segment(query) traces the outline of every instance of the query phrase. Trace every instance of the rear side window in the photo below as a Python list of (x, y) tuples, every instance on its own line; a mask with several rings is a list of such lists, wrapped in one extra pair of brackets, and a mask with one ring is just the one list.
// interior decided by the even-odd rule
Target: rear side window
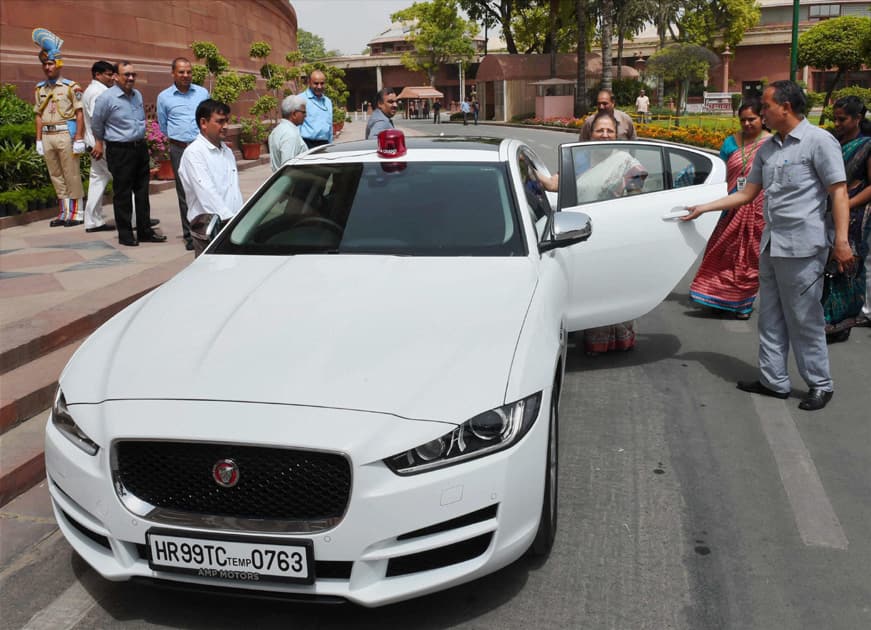
[(560, 185), (561, 206), (566, 207), (703, 184), (711, 174), (712, 161), (704, 155), (678, 148), (656, 146), (637, 143), (592, 143), (583, 145), (567, 147), (561, 153), (561, 173), (570, 172), (574, 177), (564, 180), (561, 174)]
[(287, 254), (310, 253), (357, 254), (384, 254), (418, 256), (500, 256), (525, 255), (525, 247), (505, 166), (498, 163), (428, 163), (408, 162), (301, 165), (286, 165), (217, 242), (213, 253)]

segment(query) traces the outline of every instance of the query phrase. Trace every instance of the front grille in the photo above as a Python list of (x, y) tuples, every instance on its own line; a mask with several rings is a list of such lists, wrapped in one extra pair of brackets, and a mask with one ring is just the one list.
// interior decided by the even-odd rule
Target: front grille
[[(131, 494), (141, 501), (162, 511), (247, 520), (262, 519), (298, 522), (314, 521), (335, 523), (344, 513), (350, 496), (351, 474), (349, 461), (341, 454), (217, 443), (189, 443), (149, 441), (122, 441), (114, 445), (114, 471), (120, 495)], [(212, 473), (215, 463), (226, 459), (234, 460), (239, 472), (237, 485), (229, 488), (217, 485)]]

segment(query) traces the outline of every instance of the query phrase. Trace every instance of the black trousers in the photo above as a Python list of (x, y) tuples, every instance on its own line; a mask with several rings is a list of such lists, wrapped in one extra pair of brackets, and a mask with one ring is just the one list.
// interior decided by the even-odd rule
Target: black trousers
[(303, 140), (309, 149), (319, 146), (329, 144), (328, 140), (311, 139), (303, 138)]
[(186, 147), (181, 146), (171, 143), (170, 146), (170, 158), (175, 176), (175, 185), (179, 206), (183, 236), (185, 243), (191, 241), (190, 226), (187, 215), (188, 211), (185, 194), (181, 180), (178, 174), (181, 159)]
[(133, 212), (133, 201), (135, 197), (136, 225), (137, 235), (141, 238), (149, 237), (153, 232), (150, 223), (149, 182), (149, 157), (146, 142), (143, 140), (135, 142), (106, 142), (106, 153), (107, 165), (113, 179), (113, 196), (114, 214), (119, 240), (132, 240), (134, 236), (132, 220)]

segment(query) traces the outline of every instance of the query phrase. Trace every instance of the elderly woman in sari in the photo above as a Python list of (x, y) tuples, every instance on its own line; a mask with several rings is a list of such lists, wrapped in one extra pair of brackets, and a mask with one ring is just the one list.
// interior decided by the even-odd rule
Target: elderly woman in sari
[(856, 96), (847, 96), (837, 100), (833, 106), (834, 134), (841, 144), (847, 177), (850, 213), (848, 236), (854, 255), (858, 258), (856, 267), (849, 273), (839, 272), (827, 280), (823, 300), (828, 342), (844, 341), (848, 339), (852, 327), (863, 322), (862, 310), (866, 297), (866, 276), (869, 272), (864, 263), (868, 252), (871, 229), (871, 213), (868, 208), (871, 197), (871, 124), (865, 117), (867, 110), (862, 101)]
[[(590, 203), (638, 193), (643, 188), (647, 173), (639, 161), (626, 151), (621, 150), (604, 149), (590, 152), (588, 168), (576, 175), (577, 197), (579, 203)], [(586, 329), (583, 334), (585, 351), (588, 357), (611, 351), (628, 351), (635, 346), (636, 338), (633, 321)], [(612, 141), (617, 139), (618, 123), (611, 112), (601, 111), (595, 115), (592, 125), (592, 141)], [(558, 191), (558, 174), (548, 177), (540, 177), (544, 188), (551, 191)]]
[[(736, 319), (745, 320), (750, 318), (759, 285), (758, 275), (760, 239), (764, 226), (763, 210), (764, 192), (760, 192), (750, 203), (724, 212), (708, 242), (700, 267), (690, 286), (690, 300), (719, 314), (730, 315)], [(743, 188), (757, 151), (771, 135), (762, 126), (760, 100), (751, 97), (739, 105), (738, 114), (742, 130), (727, 138), (719, 152), (727, 166), (727, 181), (730, 194)]]

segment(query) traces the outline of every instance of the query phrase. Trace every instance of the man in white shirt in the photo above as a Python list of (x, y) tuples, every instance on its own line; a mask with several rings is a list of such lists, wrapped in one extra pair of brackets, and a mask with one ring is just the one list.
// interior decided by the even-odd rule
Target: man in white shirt
[(641, 122), (645, 124), (649, 122), (649, 98), (646, 94), (644, 89), (641, 89), (639, 95), (636, 99), (636, 111), (639, 115), (641, 119)]
[[(106, 159), (92, 157), (88, 192), (84, 215), (85, 232), (113, 231), (114, 227), (107, 224), (102, 212), (102, 197), (111, 178)], [(84, 92), (82, 100), (84, 113), (85, 127), (84, 141), (89, 152), (95, 145), (95, 140), (92, 129), (92, 118), (97, 98), (114, 84), (116, 69), (114, 65), (106, 61), (96, 61), (92, 66), (92, 81)]]
[(289, 95), (281, 102), (282, 119), (269, 135), (268, 142), (272, 172), (277, 171), (283, 163), (299, 154), (309, 149), (301, 137), (299, 128), (305, 120), (306, 114), (307, 99), (299, 95)]
[(188, 207), (187, 217), (191, 225), (195, 256), (199, 256), (208, 244), (204, 229), (211, 219), (211, 215), (218, 215), (222, 226), (235, 216), (243, 204), (235, 158), (232, 151), (223, 143), (229, 121), (230, 109), (226, 104), (208, 98), (199, 104), (196, 111), (196, 119), (201, 133), (187, 147), (182, 156), (179, 171)]

